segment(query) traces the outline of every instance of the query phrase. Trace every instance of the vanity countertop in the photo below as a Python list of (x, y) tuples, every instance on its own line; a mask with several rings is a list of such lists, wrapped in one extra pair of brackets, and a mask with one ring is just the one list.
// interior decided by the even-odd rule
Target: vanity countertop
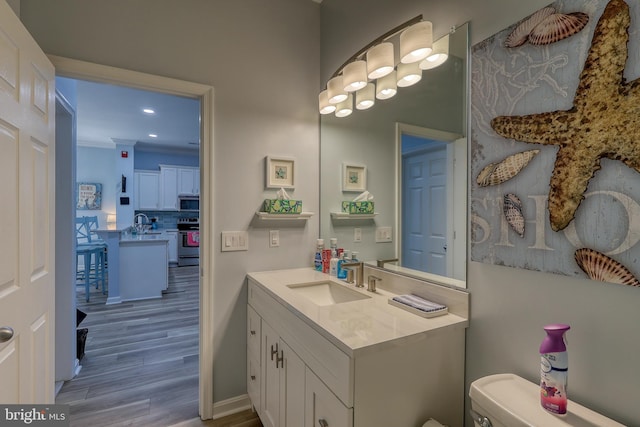
[[(374, 349), (378, 350), (383, 344), (396, 345), (402, 340), (416, 339), (438, 333), (450, 328), (463, 329), (468, 327), (468, 318), (451, 313), (436, 317), (424, 318), (388, 304), (388, 299), (393, 298), (394, 294), (378, 286), (378, 291), (374, 293), (366, 291), (366, 283), (364, 288), (357, 288), (353, 285), (310, 268), (295, 269), (248, 273), (249, 278), (306, 323), (316, 330), (346, 353), (353, 356)], [(318, 306), (286, 285), (291, 285), (331, 281), (371, 297), (365, 299), (323, 306)]]

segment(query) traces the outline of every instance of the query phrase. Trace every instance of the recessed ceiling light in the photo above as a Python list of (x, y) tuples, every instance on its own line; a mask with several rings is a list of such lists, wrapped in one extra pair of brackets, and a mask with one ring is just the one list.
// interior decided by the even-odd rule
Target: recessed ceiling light
[(152, 109), (148, 108), (144, 108), (143, 111), (144, 113), (149, 114), (155, 114), (155, 111)]
[(157, 138), (158, 135), (156, 134), (149, 134), (149, 137), (153, 138)]

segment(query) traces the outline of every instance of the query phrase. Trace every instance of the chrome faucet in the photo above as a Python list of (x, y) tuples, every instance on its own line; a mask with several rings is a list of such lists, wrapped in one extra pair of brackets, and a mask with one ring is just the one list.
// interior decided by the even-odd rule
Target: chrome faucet
[(342, 268), (357, 267), (356, 282), (356, 287), (364, 287), (363, 282), (363, 262), (352, 262), (350, 263), (342, 263)]
[(377, 268), (378, 267), (383, 268), (385, 263), (396, 262), (400, 260), (397, 258), (393, 258), (395, 259), (390, 259), (382, 260), (380, 259), (376, 261)]
[[(139, 234), (143, 233), (145, 225), (150, 223), (150, 221), (146, 214), (142, 213), (139, 213), (134, 216), (133, 222), (133, 226), (137, 233)], [(139, 224), (138, 222), (138, 218), (142, 219)]]

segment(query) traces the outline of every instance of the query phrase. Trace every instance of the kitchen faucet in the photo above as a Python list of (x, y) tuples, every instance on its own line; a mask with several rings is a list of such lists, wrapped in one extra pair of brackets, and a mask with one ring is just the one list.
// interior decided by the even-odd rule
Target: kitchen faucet
[(133, 226), (137, 233), (139, 234), (143, 233), (145, 225), (150, 223), (150, 221), (146, 214), (142, 213), (139, 213), (134, 216), (133, 222)]

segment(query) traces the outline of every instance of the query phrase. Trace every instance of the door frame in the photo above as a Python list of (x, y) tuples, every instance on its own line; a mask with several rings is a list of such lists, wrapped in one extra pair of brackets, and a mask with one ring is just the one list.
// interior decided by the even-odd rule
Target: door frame
[(214, 202), (213, 197), (214, 133), (214, 90), (212, 86), (108, 66), (52, 55), (47, 55), (55, 67), (56, 76), (113, 84), (174, 95), (200, 99), (201, 103), (200, 184), (200, 230), (201, 246), (199, 287), (200, 291), (199, 314), (199, 412), (201, 419), (213, 419), (213, 385), (214, 343), (213, 310), (214, 280), (212, 255)]

